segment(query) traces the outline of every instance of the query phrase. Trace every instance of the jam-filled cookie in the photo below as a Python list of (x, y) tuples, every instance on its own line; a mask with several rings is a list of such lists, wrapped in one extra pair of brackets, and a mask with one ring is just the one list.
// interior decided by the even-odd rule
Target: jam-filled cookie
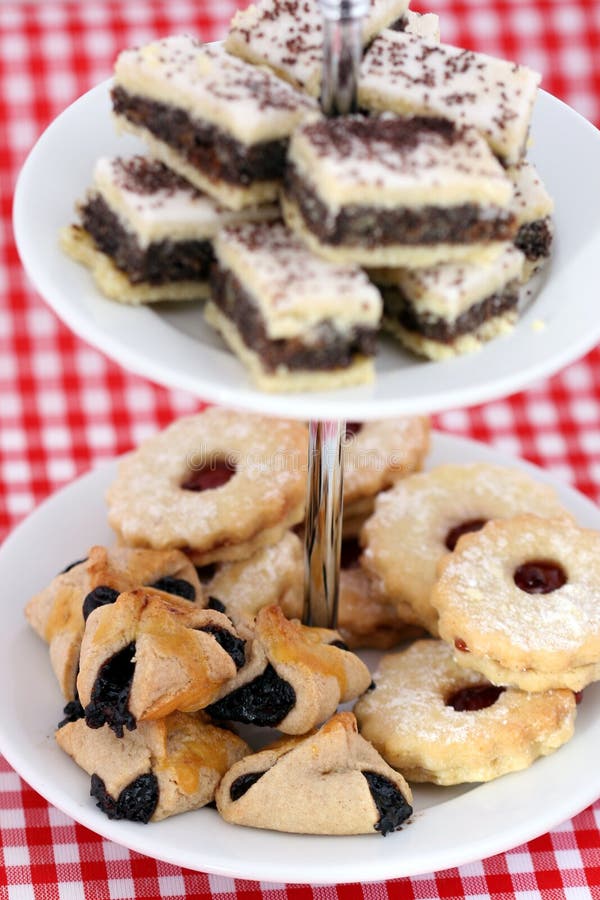
[(303, 515), (306, 475), (307, 433), (302, 423), (244, 414), (219, 408), (209, 408), (199, 414), (180, 419), (165, 430), (149, 439), (121, 462), (117, 478), (107, 494), (109, 522), (125, 545), (163, 549), (179, 548), (185, 550), (196, 565), (203, 566), (212, 562), (247, 558), (260, 548), (278, 541), (287, 529), (301, 520)]
[(563, 519), (546, 519), (532, 515), (523, 515), (506, 520), (488, 523), (480, 533), (462, 536), (454, 553), (440, 564), (440, 577), (433, 592), (432, 601), (439, 613), (440, 635), (454, 647), (456, 659), (460, 665), (480, 672), (495, 683), (508, 684), (530, 691), (542, 691), (552, 688), (568, 688), (577, 692), (592, 681), (600, 679), (600, 533), (580, 527)]
[(487, 781), (507, 773), (528, 767), (536, 758), (549, 754), (566, 742), (573, 734), (576, 706), (574, 692), (561, 690), (532, 693), (492, 685), (478, 673), (467, 671), (453, 661), (451, 648), (441, 640), (416, 641), (406, 650), (384, 657), (374, 678), (376, 687), (356, 703), (355, 710), (361, 734), (374, 745), (390, 765), (402, 771), (410, 782), (432, 782), (443, 785)]
[(277, 728), (287, 734), (304, 734), (333, 714), (339, 704), (360, 696), (370, 685), (371, 675), (365, 664), (345, 647), (337, 631), (305, 626), (296, 621), (288, 621), (278, 605), (260, 609), (256, 619), (254, 635), (246, 664), (233, 679), (222, 687), (219, 698), (206, 709), (215, 718)]
[(62, 726), (56, 733), (57, 744), (83, 769), (91, 776), (91, 794), (100, 809), (111, 819), (126, 819), (138, 822), (158, 821), (172, 815), (200, 808), (213, 801), (217, 785), (229, 767), (251, 752), (247, 744), (231, 732), (213, 725), (201, 714), (188, 714), (176, 712), (161, 720), (141, 723), (135, 731), (126, 733), (120, 740), (106, 725), (98, 729), (89, 729), (82, 719)]
[(223, 818), (232, 823), (287, 832), (310, 834), (366, 834), (378, 832), (383, 835), (399, 829), (412, 813), (412, 797), (410, 789), (403, 776), (388, 765), (371, 745), (358, 734), (355, 717), (345, 711), (334, 716), (317, 732), (302, 738), (285, 739), (233, 765), (221, 782), (216, 795), (217, 807)]
[(223, 612), (231, 619), (240, 635), (246, 639), (253, 638), (255, 618), (261, 608), (275, 604), (279, 605), (287, 618), (301, 618), (303, 606), (303, 553), (301, 540), (292, 532), (287, 532), (278, 543), (263, 548), (247, 560), (218, 564), (211, 579), (206, 582), (205, 587), (209, 607)]
[(361, 542), (365, 548), (361, 562), (380, 582), (383, 592), (391, 601), (413, 610), (416, 620), (437, 637), (437, 613), (430, 600), (439, 560), (453, 548), (461, 534), (479, 529), (488, 521), (530, 512), (543, 516), (563, 516), (566, 520), (571, 518), (561, 505), (552, 487), (538, 482), (519, 469), (483, 463), (465, 465), (453, 464), (442, 465), (428, 472), (412, 475), (402, 480), (378, 498), (374, 515), (368, 520), (361, 535)]
[(376, 495), (406, 476), (421, 469), (425, 457), (429, 449), (430, 427), (427, 417), (407, 417), (362, 423), (348, 422), (346, 428), (346, 438), (343, 449), (344, 467), (344, 536), (357, 535), (366, 518), (372, 513)]
[(220, 612), (199, 608), (175, 597), (168, 597), (149, 590), (142, 589), (120, 595), (113, 604), (98, 608), (89, 616), (81, 647), (80, 671), (77, 680), (78, 691), (88, 725), (96, 729), (107, 723), (119, 737), (125, 728), (133, 730), (139, 720), (160, 718), (176, 710), (188, 712), (203, 708), (215, 699), (221, 686), (234, 676), (245, 660), (244, 642), (237, 634), (230, 620)]
[(51, 663), (65, 698), (72, 702), (76, 696), (76, 683), (81, 642), (87, 617), (97, 606), (114, 602), (120, 593), (144, 586), (181, 597), (186, 600), (203, 605), (202, 590), (195, 568), (187, 557), (179, 551), (157, 551), (95, 546), (89, 550), (87, 558), (73, 563), (53, 579), (47, 587), (31, 599), (25, 609), (26, 618), (32, 627), (49, 645)]

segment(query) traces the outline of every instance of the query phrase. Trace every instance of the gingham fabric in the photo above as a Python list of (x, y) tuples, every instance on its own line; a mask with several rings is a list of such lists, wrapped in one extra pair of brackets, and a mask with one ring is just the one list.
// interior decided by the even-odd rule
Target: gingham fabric
[[(20, 165), (43, 128), (72, 100), (109, 74), (118, 49), (172, 32), (191, 31), (207, 40), (221, 37), (237, 3), (232, 0), (93, 0), (48, 3), (0, 2), (0, 539), (43, 498), (100, 460), (122, 453), (176, 417), (200, 408), (199, 399), (165, 390), (129, 374), (72, 335), (31, 289), (20, 267), (11, 232), (12, 193)], [(0, 759), (0, 899), (25, 900), (32, 898), (177, 898), (201, 896), (251, 900), (366, 898), (516, 898), (520, 900), (600, 898), (600, 802), (535, 841), (483, 861), (438, 873), (380, 884), (313, 888), (249, 882), (191, 872), (141, 856), (95, 835), (50, 806)], [(544, 86), (599, 125), (600, 121), (600, 3), (585, 0), (433, 0), (428, 7), (441, 15), (444, 40), (526, 62), (544, 74)], [(448, 411), (436, 418), (438, 428), (476, 438), (546, 467), (597, 501), (600, 497), (600, 351), (596, 349), (558, 375), (512, 397), (472, 409)]]

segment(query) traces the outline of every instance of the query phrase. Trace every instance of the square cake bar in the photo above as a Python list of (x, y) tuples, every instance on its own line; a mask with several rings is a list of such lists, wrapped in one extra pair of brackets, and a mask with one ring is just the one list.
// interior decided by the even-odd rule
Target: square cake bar
[[(268, 66), (280, 77), (314, 97), (318, 97), (320, 93), (323, 62), (323, 35), (322, 14), (318, 0), (260, 0), (233, 17), (225, 44), (227, 50), (255, 64)], [(409, 0), (371, 0), (371, 9), (363, 23), (363, 42), (366, 46), (380, 32), (405, 16)]]
[(153, 154), (196, 186), (229, 208), (236, 209), (276, 199), (283, 170), (289, 135), (303, 118), (321, 116), (314, 99), (301, 94), (266, 69), (256, 67), (226, 52), (222, 45), (203, 45), (190, 36), (170, 36), (138, 49), (122, 51), (117, 60), (112, 98), (117, 127), (143, 138)]
[(523, 277), (526, 282), (540, 269), (550, 256), (554, 232), (552, 217), (554, 209), (554, 203), (533, 164), (526, 160), (506, 171), (515, 186), (512, 207), (517, 220), (518, 230), (514, 243), (526, 256)]
[(540, 79), (538, 74), (524, 66), (452, 46), (422, 39), (408, 33), (388, 30), (374, 41), (362, 63), (358, 93), (359, 107), (374, 111), (391, 111), (403, 115), (430, 115), (447, 117), (459, 123), (469, 123), (478, 129), (505, 165), (515, 164), (524, 157), (527, 147), (530, 121)]
[(245, 223), (224, 228), (214, 241), (218, 265), (213, 269), (212, 298), (205, 310), (206, 320), (216, 328), (247, 368), (258, 387), (273, 391), (298, 391), (333, 388), (369, 382), (374, 377), (373, 360), (382, 307), (380, 294), (361, 269), (353, 265), (333, 265), (314, 255), (281, 223)]
[(372, 266), (421, 267), (452, 260), (479, 260), (492, 257), (516, 234), (515, 216), (509, 210), (513, 190), (511, 181), (477, 130), (442, 119), (418, 117), (402, 118), (386, 115), (369, 118), (356, 116), (328, 119), (302, 126), (293, 135), (289, 149), (283, 206), (286, 222), (316, 252), (333, 261)]
[(235, 212), (225, 209), (157, 160), (139, 156), (126, 158), (100, 158), (96, 163), (92, 187), (79, 207), (81, 224), (68, 227), (61, 234), (62, 246), (70, 255), (90, 268), (101, 291), (111, 298), (124, 303), (136, 304), (172, 300), (198, 300), (209, 295), (209, 273), (214, 257), (211, 241), (224, 224), (250, 219), (273, 219), (279, 216), (278, 206), (271, 204)]
[(524, 261), (523, 253), (508, 243), (503, 252), (492, 261), (484, 264), (458, 264), (448, 263), (418, 270), (394, 269), (374, 270), (370, 274), (380, 288), (384, 299), (384, 326), (408, 348), (419, 355), (438, 360), (477, 350), (483, 342), (512, 330), (516, 322), (520, 280)]

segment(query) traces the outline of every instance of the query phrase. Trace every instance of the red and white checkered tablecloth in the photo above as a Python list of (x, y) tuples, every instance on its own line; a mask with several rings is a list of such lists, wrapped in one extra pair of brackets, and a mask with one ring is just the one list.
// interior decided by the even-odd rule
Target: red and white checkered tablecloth
[[(43, 128), (72, 100), (108, 75), (119, 49), (176, 31), (193, 31), (206, 40), (221, 38), (237, 3), (233, 0), (48, 0), (42, 3), (21, 3), (0, 1), (0, 539), (46, 496), (100, 460), (120, 454), (174, 418), (199, 408), (198, 399), (158, 387), (131, 375), (73, 336), (30, 288), (20, 266), (11, 231), (12, 194), (19, 167)], [(581, 900), (600, 897), (600, 801), (546, 835), (501, 855), (456, 869), (386, 883), (314, 888), (257, 883), (191, 872), (141, 856), (97, 836), (48, 805), (0, 757), (0, 899), (25, 900), (32, 898), (177, 898), (203, 896), (257, 900), (397, 897), (416, 898), (458, 897)], [(412, 7), (440, 13), (444, 40), (521, 61), (544, 73), (543, 86), (600, 125), (600, 3), (595, 0), (432, 0)], [(600, 499), (600, 348), (564, 371), (518, 395), (475, 408), (448, 411), (436, 418), (438, 427), (457, 434), (473, 437), (545, 466), (595, 500)]]

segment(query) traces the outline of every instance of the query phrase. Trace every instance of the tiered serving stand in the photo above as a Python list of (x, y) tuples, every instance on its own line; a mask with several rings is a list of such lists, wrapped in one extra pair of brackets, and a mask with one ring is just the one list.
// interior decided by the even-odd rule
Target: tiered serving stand
[[(94, 287), (87, 272), (60, 254), (55, 235), (72, 218), (75, 201), (85, 193), (96, 157), (140, 150), (135, 139), (116, 137), (111, 126), (108, 81), (95, 88), (67, 109), (42, 135), (22, 170), (15, 197), (14, 226), (21, 259), (35, 287), (72, 330), (128, 368), (166, 386), (187, 390), (206, 400), (249, 411), (310, 420), (306, 532), (307, 562), (305, 622), (328, 625), (335, 621), (342, 507), (341, 447), (345, 420), (360, 421), (405, 414), (426, 413), (485, 401), (516, 391), (535, 379), (549, 375), (590, 349), (600, 337), (597, 292), (600, 252), (600, 180), (600, 133), (562, 102), (541, 91), (532, 122), (533, 159), (556, 202), (557, 235), (552, 263), (536, 285), (523, 293), (521, 321), (512, 335), (490, 343), (480, 353), (443, 363), (416, 361), (382, 338), (374, 385), (329, 392), (287, 395), (264, 394), (253, 387), (237, 360), (224, 350), (195, 305), (130, 308), (104, 299)], [(0, 659), (0, 676), (6, 688), (0, 702), (0, 748), (14, 767), (46, 798), (91, 829), (141, 852), (191, 868), (233, 876), (274, 881), (324, 883), (377, 880), (444, 868), (499, 852), (543, 832), (593, 801), (600, 790), (600, 776), (595, 758), (600, 735), (600, 719), (590, 702), (579, 715), (575, 738), (555, 756), (540, 760), (530, 769), (485, 785), (446, 789), (424, 787), (417, 789), (415, 820), (400, 833), (386, 837), (319, 838), (245, 830), (242, 835), (208, 809), (143, 828), (129, 822), (110, 822), (86, 800), (85, 777), (55, 748), (52, 730), (60, 702), (53, 684), (42, 684), (33, 710), (23, 675), (47, 665), (41, 648), (22, 623), (22, 605), (64, 559), (88, 545), (110, 539), (101, 496), (114, 475), (113, 464), (83, 477), (45, 504), (11, 536), (0, 553), (0, 573), (5, 590), (12, 589), (17, 612), (4, 625), (12, 649)], [(359, 30), (353, 18), (364, 13), (365, 0), (323, 3), (326, 25), (325, 103), (328, 112), (346, 111), (352, 103)], [(434, 440), (433, 462), (475, 460), (508, 462), (488, 447), (441, 436)], [(600, 529), (600, 515), (593, 505), (563, 485), (555, 487), (582, 524)], [(45, 547), (39, 570), (23, 573), (17, 564), (33, 543)], [(339, 70), (349, 74), (350, 82), (338, 79)], [(551, 481), (545, 473), (536, 470), (536, 478)], [(598, 685), (587, 689), (599, 699)]]

